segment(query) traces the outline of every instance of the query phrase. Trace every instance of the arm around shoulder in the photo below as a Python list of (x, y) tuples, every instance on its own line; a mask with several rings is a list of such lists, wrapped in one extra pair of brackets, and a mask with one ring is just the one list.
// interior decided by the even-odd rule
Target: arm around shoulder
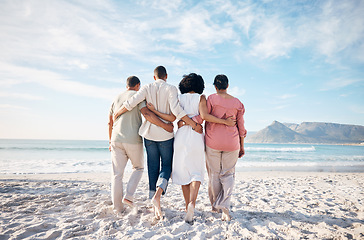
[(146, 86), (141, 87), (141, 89), (131, 97), (131, 98), (124, 102), (124, 105), (128, 111), (132, 110), (135, 107), (140, 103), (146, 99), (148, 85), (144, 85)]
[(230, 117), (226, 119), (221, 119), (210, 114), (209, 113), (208, 111), (206, 97), (203, 95), (201, 95), (199, 107), (200, 115), (202, 119), (208, 122), (218, 123), (220, 124), (224, 124), (228, 126), (233, 126), (236, 124), (235, 120)]

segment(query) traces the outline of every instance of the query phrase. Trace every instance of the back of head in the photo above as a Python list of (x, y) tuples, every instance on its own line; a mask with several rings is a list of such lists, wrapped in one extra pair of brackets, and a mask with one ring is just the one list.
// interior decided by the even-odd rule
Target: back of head
[(134, 76), (131, 76), (127, 78), (127, 86), (130, 87), (134, 87), (138, 84), (140, 84), (140, 81), (138, 77)]
[(163, 79), (167, 76), (167, 72), (165, 67), (161, 66), (159, 66), (155, 68), (154, 71), (154, 76), (158, 78), (159, 79)]
[(224, 90), (228, 88), (228, 79), (226, 75), (220, 74), (215, 77), (213, 85), (218, 89), (220, 90)]
[(205, 87), (203, 78), (199, 75), (195, 73), (191, 73), (187, 75), (184, 75), (179, 85), (179, 88), (182, 94), (187, 93), (192, 91), (196, 93), (202, 94)]

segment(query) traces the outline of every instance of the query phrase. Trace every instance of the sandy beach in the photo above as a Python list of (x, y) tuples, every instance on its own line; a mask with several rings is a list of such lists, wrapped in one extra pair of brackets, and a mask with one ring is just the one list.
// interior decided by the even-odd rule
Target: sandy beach
[(163, 219), (158, 221), (154, 219), (148, 196), (147, 174), (145, 172), (135, 196), (137, 208), (126, 208), (123, 214), (116, 216), (111, 209), (109, 174), (102, 173), (8, 175), (0, 175), (0, 224), (0, 239), (154, 239), (319, 239), (364, 239), (364, 173), (285, 172), (238, 172), (236, 176), (236, 184), (231, 209), (231, 222), (220, 221), (221, 214), (212, 212), (208, 198), (206, 181), (201, 187), (196, 208), (193, 225), (184, 222), (184, 202), (179, 185), (170, 184), (167, 193), (162, 199)]

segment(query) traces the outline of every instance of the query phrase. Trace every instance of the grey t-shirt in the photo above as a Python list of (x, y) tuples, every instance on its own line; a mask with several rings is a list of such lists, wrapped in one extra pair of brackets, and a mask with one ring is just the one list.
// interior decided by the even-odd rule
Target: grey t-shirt
[[(140, 127), (142, 123), (142, 119), (140, 109), (146, 107), (145, 101), (143, 101), (130, 111), (126, 112), (116, 119), (114, 123), (112, 132), (111, 141), (118, 142), (135, 144), (142, 143), (142, 139), (138, 132)], [(111, 108), (109, 113), (111, 116), (122, 107), (123, 103), (138, 92), (133, 90), (128, 90), (118, 95), (112, 104)]]

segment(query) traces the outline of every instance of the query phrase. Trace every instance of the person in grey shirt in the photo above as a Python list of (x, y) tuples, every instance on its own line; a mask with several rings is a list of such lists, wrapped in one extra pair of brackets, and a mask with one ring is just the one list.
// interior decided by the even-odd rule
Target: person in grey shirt
[[(149, 198), (151, 198), (155, 213), (156, 220), (162, 216), (160, 202), (161, 195), (165, 193), (168, 185), (168, 181), (171, 175), (172, 167), (173, 151), (174, 133), (167, 131), (161, 127), (148, 121), (145, 121), (140, 128), (139, 134), (143, 137), (147, 153), (147, 161), (149, 184)], [(154, 82), (143, 86), (138, 93), (128, 100), (124, 102), (123, 106), (118, 110), (114, 116), (114, 118), (134, 109), (137, 105), (146, 100), (148, 103), (152, 103), (156, 110), (167, 115), (171, 113), (179, 119), (181, 119), (187, 124), (191, 126), (197, 132), (202, 133), (202, 126), (191, 119), (187, 115), (179, 104), (178, 99), (178, 91), (176, 87), (167, 83), (167, 70), (162, 66), (157, 66), (154, 71)], [(175, 118), (169, 120), (173, 122)]]
[[(163, 122), (151, 112), (146, 107), (145, 101), (140, 102), (137, 107), (119, 117), (114, 121), (113, 116), (116, 110), (117, 110), (140, 89), (140, 80), (135, 76), (130, 76), (127, 80), (127, 90), (116, 97), (111, 106), (109, 114), (109, 148), (111, 152), (112, 165), (111, 192), (113, 205), (113, 209), (117, 214), (123, 211), (123, 203), (133, 208), (133, 196), (136, 190), (138, 184), (142, 176), (144, 168), (144, 163), (143, 144), (141, 136), (138, 133), (140, 127), (142, 123), (141, 112), (147, 121), (152, 122), (162, 128), (167, 132), (173, 132), (173, 124)], [(133, 171), (128, 182), (125, 196), (123, 196), (123, 178), (124, 172), (128, 159), (132, 162)]]

